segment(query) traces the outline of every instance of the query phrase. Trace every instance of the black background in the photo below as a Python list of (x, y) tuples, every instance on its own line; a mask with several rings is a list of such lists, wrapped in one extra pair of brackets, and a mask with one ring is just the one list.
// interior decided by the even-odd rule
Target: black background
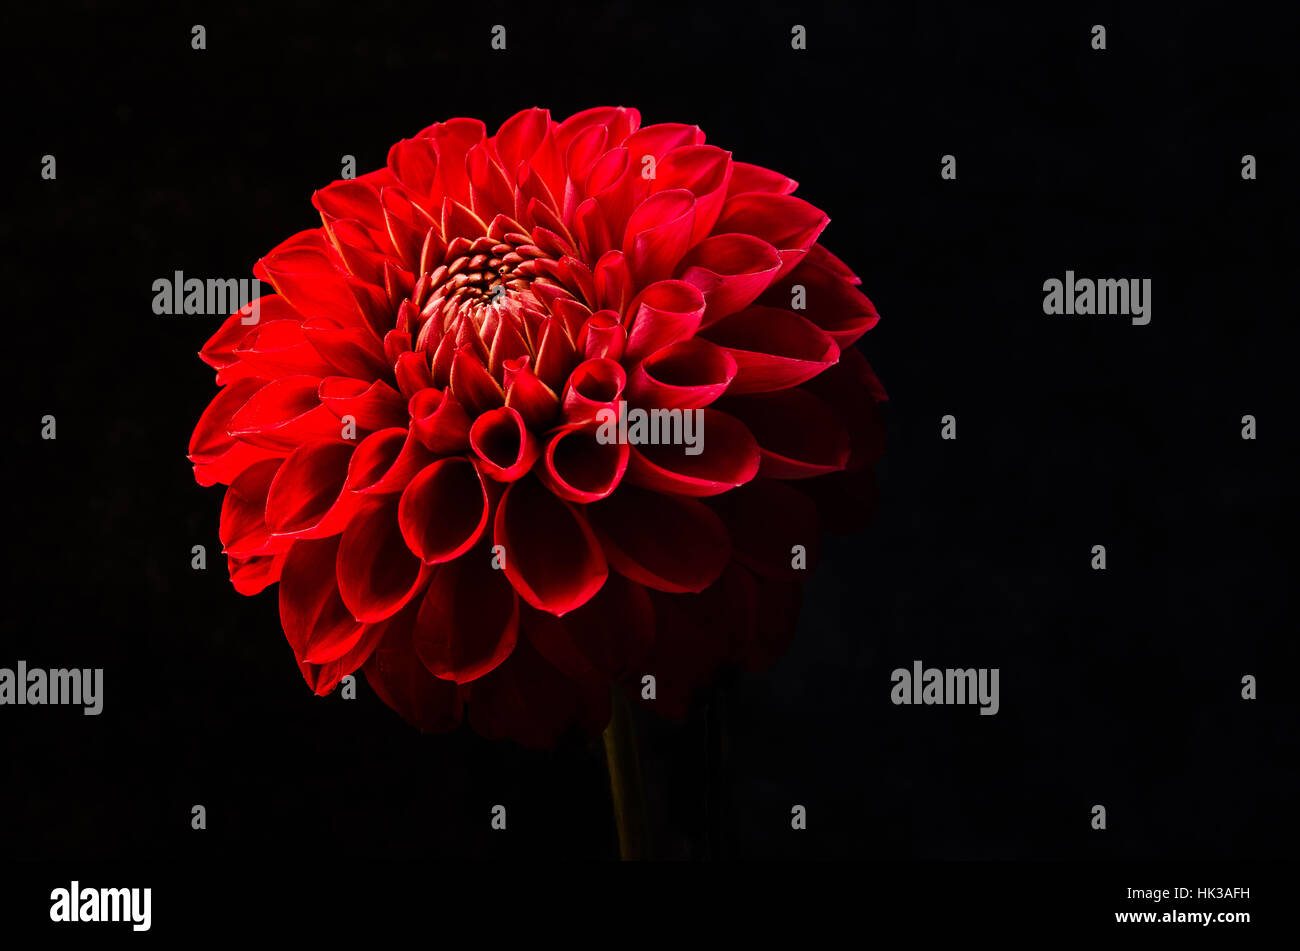
[[(657, 857), (961, 859), (1268, 858), (1292, 854), (1283, 819), (1297, 791), (1290, 713), (1295, 677), (1292, 537), (1279, 522), (1293, 440), (1295, 173), (1293, 34), (1263, 6), (1183, 6), (1175, 16), (1094, 4), (1011, 13), (954, 5), (709, 5), (678, 14), (655, 4), (619, 4), (594, 14), (547, 5), (365, 4), (280, 12), (242, 3), (136, 14), (87, 2), (8, 13), (4, 348), (6, 612), (0, 666), (105, 667), (105, 712), (53, 707), (0, 709), (4, 854), (43, 859), (219, 856), (610, 858), (618, 854), (600, 743), (543, 754), (461, 733), (421, 737), (360, 683), (357, 701), (311, 696), (279, 627), (274, 590), (248, 600), (229, 587), (216, 535), (222, 489), (197, 487), (185, 456), (189, 434), (216, 387), (196, 353), (220, 319), (152, 314), (153, 280), (173, 275), (239, 277), (285, 236), (320, 223), (309, 201), (353, 153), (360, 173), (383, 165), (389, 145), (435, 121), (465, 114), (495, 126), (520, 109), (540, 104), (560, 118), (595, 104), (635, 105), (646, 122), (693, 122), (738, 158), (786, 172), (833, 220), (822, 241), (861, 275), (883, 320), (860, 344), (892, 395), (879, 516), (868, 532), (832, 541), (811, 581), (793, 649), (768, 672), (741, 676), (728, 688), (720, 838), (709, 839), (703, 721), (639, 721)], [(913, 662), (1001, 669), (1001, 709), (891, 706), (889, 672)], [(1081, 276), (1152, 279), (1152, 320), (1044, 317), (1041, 284), (1069, 268)], [(494, 803), (509, 806), (509, 833), (488, 828)], [(492, 24), (507, 25), (508, 51), (489, 49)], [(942, 154), (957, 155), (958, 180), (940, 181)], [(1093, 544), (1107, 545), (1109, 570), (1089, 569)], [(1259, 700), (1240, 699), (1242, 675), (1259, 677)], [(808, 27), (808, 50), (790, 49), (791, 24)], [(794, 803), (808, 807), (808, 831), (789, 829)], [(190, 569), (192, 545), (208, 546), (208, 571)], [(942, 415), (957, 416), (958, 440), (939, 440)], [(1242, 154), (1258, 157), (1258, 181), (1241, 180)], [(1242, 414), (1258, 417), (1259, 439), (1240, 439)], [(43, 154), (57, 156), (58, 180), (40, 180)], [(1092, 24), (1106, 25), (1108, 50), (1090, 49)], [(208, 830), (190, 830), (194, 803), (207, 806)], [(57, 441), (39, 439), (44, 414), (57, 416)], [(1108, 807), (1108, 829), (1090, 829), (1092, 805)], [(207, 50), (190, 49), (192, 24), (207, 27)]]

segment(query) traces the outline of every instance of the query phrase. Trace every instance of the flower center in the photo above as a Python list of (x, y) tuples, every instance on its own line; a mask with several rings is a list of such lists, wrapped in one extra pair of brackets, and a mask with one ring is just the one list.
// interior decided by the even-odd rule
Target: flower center
[(472, 351), (498, 382), (504, 382), (505, 361), (527, 356), (535, 359), (540, 342), (541, 325), (548, 315), (545, 304), (533, 291), (534, 282), (551, 283), (545, 269), (554, 262), (525, 235), (512, 233), (501, 236), (482, 236), (476, 239), (456, 238), (449, 244), (443, 263), (421, 276), (410, 299), (415, 315), (410, 323), (416, 349), (430, 352), (436, 383), (440, 378), (440, 370), (449, 365), (451, 352)]

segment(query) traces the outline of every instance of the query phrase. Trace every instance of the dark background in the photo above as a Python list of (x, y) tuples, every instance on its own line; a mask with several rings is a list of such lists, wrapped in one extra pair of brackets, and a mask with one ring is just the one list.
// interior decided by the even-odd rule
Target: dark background
[[(278, 12), (243, 3), (137, 14), (90, 2), (8, 12), (4, 345), (6, 611), (0, 665), (105, 667), (105, 708), (0, 708), (0, 831), (6, 856), (55, 859), (216, 856), (608, 858), (618, 854), (600, 743), (543, 754), (461, 733), (425, 738), (406, 726), (359, 679), (358, 700), (312, 697), (293, 663), (271, 591), (248, 600), (229, 587), (216, 535), (222, 489), (196, 486), (184, 451), (215, 384), (195, 354), (220, 318), (154, 316), (152, 281), (161, 276), (251, 276), (252, 262), (288, 235), (320, 223), (309, 200), (355, 154), (359, 173), (381, 166), (391, 143), (441, 119), (467, 114), (496, 125), (533, 104), (561, 117), (595, 104), (635, 105), (646, 122), (693, 122), (738, 158), (786, 172), (833, 220), (822, 241), (859, 273), (883, 320), (860, 344), (892, 395), (878, 521), (864, 534), (832, 541), (810, 583), (793, 649), (775, 666), (729, 687), (717, 830), (709, 837), (704, 721), (639, 721), (655, 848), (659, 857), (962, 859), (1267, 858), (1292, 854), (1286, 811), (1295, 808), (1293, 558), (1279, 510), (1294, 476), (1295, 244), (1294, 32), (1264, 5), (1183, 6), (1176, 16), (1094, 4), (1010, 14), (953, 4), (711, 5), (683, 13), (631, 2), (591, 15), (550, 5), (366, 4)], [(918, 658), (928, 665), (1001, 668), (1001, 709), (891, 706), (889, 672)], [(1153, 279), (1152, 323), (1042, 315), (1043, 280), (1077, 275)], [(489, 830), (494, 803), (508, 804), (509, 833)], [(488, 48), (492, 24), (508, 26), (508, 52)], [(957, 155), (958, 181), (939, 180), (942, 154)], [(792, 804), (808, 806), (808, 831), (790, 831)], [(808, 27), (809, 50), (790, 50), (791, 24)], [(1109, 570), (1089, 570), (1092, 545), (1107, 545)], [(208, 546), (209, 570), (190, 570), (192, 545)], [(939, 419), (957, 416), (958, 441), (940, 441)], [(1258, 181), (1240, 179), (1242, 154), (1258, 157)], [(58, 441), (39, 439), (42, 415), (57, 416)], [(1240, 699), (1243, 674), (1259, 678), (1259, 700)], [(192, 804), (207, 806), (208, 830), (190, 830)], [(1090, 830), (1092, 805), (1108, 807), (1107, 831)], [(1090, 49), (1092, 24), (1106, 25), (1108, 50)], [(40, 180), (44, 153), (57, 156), (58, 180)], [(1258, 440), (1239, 438), (1245, 413), (1258, 417)], [(190, 49), (192, 24), (207, 27), (207, 50)]]

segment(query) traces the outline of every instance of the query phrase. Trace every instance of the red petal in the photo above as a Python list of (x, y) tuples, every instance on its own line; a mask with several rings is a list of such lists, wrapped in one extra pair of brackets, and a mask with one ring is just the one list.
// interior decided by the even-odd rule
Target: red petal
[(500, 665), (515, 647), (519, 623), (519, 600), (502, 572), (492, 567), (489, 551), (480, 550), (443, 565), (435, 571), (420, 608), (414, 635), (415, 650), (428, 670), (436, 676), (462, 684), (480, 678)]
[(433, 460), (433, 454), (407, 429), (395, 427), (378, 431), (368, 436), (359, 444), (350, 461), (347, 485), (349, 490), (362, 494), (398, 493), (404, 490), (411, 478)]
[(470, 419), (450, 389), (441, 391), (429, 388), (417, 393), (410, 399), (408, 412), (411, 418), (411, 430), (424, 446), (434, 453), (443, 454), (457, 453), (469, 447)]
[(625, 444), (599, 442), (592, 426), (579, 424), (565, 427), (551, 434), (542, 455), (542, 464), (537, 471), (544, 484), (559, 497), (576, 503), (589, 503), (608, 496), (619, 484), (626, 470), (629, 459), (629, 447)]
[(701, 241), (712, 229), (722, 208), (731, 174), (731, 154), (714, 146), (700, 145), (678, 148), (668, 153), (657, 163), (655, 179), (651, 187), (652, 191), (681, 188), (689, 191), (696, 197), (696, 212), (690, 243), (694, 245)]
[(733, 162), (732, 173), (728, 188), (728, 196), (756, 192), (760, 192), (785, 195), (793, 192), (797, 187), (796, 181), (764, 167), (742, 162)]
[(289, 451), (308, 441), (343, 441), (342, 428), (339, 421), (319, 400), (318, 393), (320, 382), (318, 378), (302, 375), (281, 378), (271, 382), (257, 392), (235, 413), (230, 422), (230, 433), (245, 442), (268, 449)]
[(704, 417), (699, 429), (702, 436), (701, 453), (689, 456), (683, 444), (632, 446), (627, 478), (635, 484), (658, 491), (693, 496), (708, 496), (726, 492), (753, 479), (761, 463), (758, 445), (747, 429), (735, 418), (713, 409), (679, 411), (683, 413), (701, 413)]
[(296, 657), (301, 661), (311, 658), (318, 663), (335, 659), (350, 650), (363, 634), (364, 625), (355, 620), (345, 607), (339, 595), (334, 568), (340, 542), (336, 538), (296, 541), (286, 557), (279, 593), (279, 603), (282, 626)]
[(321, 402), (328, 407), (333, 414), (341, 420), (346, 416), (351, 416), (355, 422), (358, 432), (368, 433), (387, 428), (404, 426), (408, 420), (407, 401), (395, 390), (380, 379), (368, 385), (364, 381), (345, 377), (327, 377), (321, 381), (318, 392)]
[(629, 310), (632, 315), (624, 361), (632, 364), (669, 344), (692, 337), (698, 328), (705, 309), (705, 300), (699, 288), (683, 281), (664, 280), (647, 287), (638, 296)]
[(578, 350), (580, 355), (588, 359), (608, 358), (617, 361), (621, 359), (624, 353), (626, 344), (626, 334), (618, 314), (611, 310), (602, 310), (594, 313), (586, 322), (578, 339)]
[(472, 351), (463, 349), (456, 352), (452, 366), (450, 389), (472, 417), (504, 405), (505, 395), (500, 385), (488, 372), (484, 365)]
[(410, 724), (425, 733), (442, 733), (453, 729), (461, 722), (464, 706), (464, 691), (454, 683), (434, 677), (420, 660), (414, 649), (413, 630), (418, 614), (418, 602), (409, 606), (393, 618), (382, 639), (365, 664), (364, 670), (367, 680), (380, 698)]
[(563, 405), (566, 418), (571, 421), (578, 422), (596, 418), (601, 411), (615, 406), (623, 392), (626, 382), (626, 373), (623, 366), (611, 359), (598, 358), (584, 361), (573, 370), (564, 391)]
[(370, 506), (354, 517), (341, 537), (336, 567), (340, 596), (354, 617), (361, 621), (378, 621), (395, 613), (422, 589), (429, 575), (420, 560), (409, 549), (403, 539), (397, 515), (398, 499), (386, 499)]
[(267, 494), (281, 463), (277, 458), (254, 464), (233, 480), (223, 499), (219, 530), (219, 536), (225, 553), (233, 558), (245, 559), (251, 556), (273, 554), (288, 550), (289, 540), (271, 539), (265, 520)]
[(278, 293), (304, 318), (328, 317), (343, 326), (355, 326), (365, 323), (365, 317), (353, 293), (346, 274), (331, 257), (333, 249), (324, 242), (318, 229), (292, 238), (258, 262), (254, 273), (263, 273)]
[(844, 469), (849, 460), (850, 444), (849, 431), (828, 403), (803, 389), (794, 389), (725, 398), (718, 406), (740, 419), (757, 439), (763, 459), (758, 475), (764, 478), (797, 479), (809, 478)]
[(303, 538), (321, 538), (340, 533), (357, 510), (361, 499), (344, 491), (353, 447), (346, 444), (319, 442), (306, 444), (295, 449), (285, 460), (270, 487), (266, 504), (266, 520), (271, 533), (281, 536)]
[(474, 422), (469, 433), (469, 443), (480, 461), (480, 466), (485, 474), (498, 482), (511, 482), (527, 474), (540, 452), (540, 447), (535, 436), (529, 430), (519, 412), (508, 406), (482, 414)]
[(635, 672), (652, 647), (654, 632), (654, 610), (649, 596), (643, 587), (618, 575), (613, 575), (591, 601), (561, 619), (544, 612), (527, 610), (522, 624), (528, 641), (546, 660), (571, 679), (603, 685), (621, 680)]
[(776, 278), (782, 263), (780, 255), (770, 244), (752, 235), (720, 234), (708, 238), (696, 245), (681, 263), (681, 279), (698, 287), (705, 298), (706, 309), (700, 326), (707, 326), (728, 315), (744, 309), (762, 294)]
[(622, 575), (653, 589), (670, 592), (698, 592), (709, 586), (721, 575), (731, 556), (730, 539), (722, 520), (706, 505), (696, 500), (625, 487), (621, 491), (588, 509), (588, 517), (612, 566)]
[(507, 361), (505, 368), (506, 378), (506, 406), (517, 410), (530, 429), (543, 430), (553, 421), (560, 407), (559, 397), (536, 374), (530, 366), (528, 356), (515, 361)]
[(427, 564), (446, 562), (459, 557), (467, 551), (482, 537), (487, 525), (490, 505), (487, 488), (476, 466), (463, 457), (448, 457), (429, 465), (414, 478), (402, 494), (398, 512), (399, 523), (408, 547)]
[(736, 361), (727, 351), (701, 338), (690, 338), (660, 349), (641, 362), (632, 373), (627, 388), (628, 402), (641, 406), (665, 408), (700, 408), (710, 404), (724, 393), (738, 373)]
[(322, 358), (328, 362), (339, 375), (361, 379), (376, 379), (387, 375), (389, 370), (381, 341), (367, 325), (345, 327), (325, 318), (313, 318), (305, 321), (302, 326), (304, 334)]
[(732, 232), (755, 235), (776, 248), (784, 262), (778, 276), (786, 274), (797, 265), (807, 251), (815, 242), (830, 220), (825, 213), (803, 200), (790, 195), (747, 193), (735, 195), (727, 199), (715, 228), (719, 234)]
[(756, 305), (723, 319), (704, 330), (703, 336), (728, 350), (738, 364), (738, 374), (728, 393), (737, 394), (784, 389), (801, 383), (815, 376), (836, 362), (840, 351), (834, 340), (808, 320), (790, 311)]
[(794, 567), (794, 545), (804, 546), (808, 568), (813, 565), (820, 547), (820, 530), (815, 505), (806, 495), (785, 482), (760, 478), (735, 491), (709, 501), (723, 519), (731, 535), (734, 554), (739, 562), (763, 577), (797, 579), (806, 577), (806, 570)]
[(505, 572), (520, 595), (534, 607), (561, 616), (586, 603), (604, 583), (608, 570), (603, 553), (584, 516), (573, 506), (557, 498), (534, 478), (512, 483), (498, 504), (494, 527), (494, 542), (505, 550)]
[(279, 581), (285, 555), (283, 553), (269, 556), (251, 556), (246, 558), (228, 557), (228, 569), (232, 585), (238, 593), (247, 596), (258, 594), (271, 584)]
[(531, 748), (545, 749), (554, 748), (567, 733), (574, 731), (588, 738), (597, 736), (609, 720), (609, 692), (608, 687), (572, 682), (544, 660), (526, 639), (520, 639), (508, 661), (473, 685), (469, 713), (470, 722), (476, 732), (489, 739), (508, 738)]
[(842, 348), (846, 348), (875, 326), (880, 317), (871, 302), (857, 287), (844, 278), (845, 267), (820, 245), (815, 245), (800, 264), (761, 298), (762, 302), (779, 307), (789, 307), (792, 300), (790, 288), (797, 284), (805, 288), (806, 317), (838, 342)]
[(691, 245), (696, 213), (694, 196), (686, 189), (671, 189), (654, 194), (637, 206), (628, 219), (622, 249), (638, 282), (643, 286), (670, 277)]

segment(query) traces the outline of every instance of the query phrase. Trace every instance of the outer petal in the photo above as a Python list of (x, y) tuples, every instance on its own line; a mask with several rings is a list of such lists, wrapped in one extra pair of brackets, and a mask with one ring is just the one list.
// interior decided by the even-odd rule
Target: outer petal
[(470, 722), (478, 733), (490, 739), (509, 738), (528, 747), (543, 749), (554, 748), (570, 731), (587, 738), (596, 736), (609, 720), (609, 692), (607, 687), (580, 683), (568, 679), (543, 659), (525, 639), (519, 641), (509, 660), (472, 686), (472, 698), (469, 708)]
[(875, 326), (880, 317), (871, 301), (852, 283), (844, 277), (847, 268), (819, 244), (813, 246), (797, 267), (760, 298), (762, 303), (779, 307), (790, 306), (792, 285), (801, 285), (805, 290), (806, 317), (839, 343), (839, 347), (846, 348)]
[(758, 441), (762, 458), (758, 476), (768, 478), (795, 479), (809, 478), (844, 469), (850, 460), (850, 431), (827, 402), (800, 387), (785, 390), (724, 398), (717, 406), (741, 420)]
[(612, 496), (588, 509), (588, 517), (612, 566), (623, 576), (653, 589), (669, 592), (700, 592), (721, 575), (731, 557), (731, 545), (727, 530), (721, 519), (704, 504), (694, 499), (625, 487)]
[(604, 685), (633, 675), (652, 646), (654, 634), (654, 610), (644, 587), (615, 574), (590, 602), (561, 619), (544, 612), (527, 610), (522, 625), (529, 641), (552, 665), (573, 680)]
[(793, 566), (793, 546), (802, 546), (807, 554), (809, 567), (814, 564), (820, 548), (820, 527), (815, 505), (806, 495), (786, 482), (769, 479), (761, 479), (709, 502), (728, 526), (736, 560), (763, 578), (799, 580), (806, 572)]
[(698, 425), (701, 442), (699, 454), (688, 454), (689, 447), (683, 444), (631, 446), (628, 479), (635, 484), (658, 491), (693, 496), (717, 495), (750, 481), (757, 473), (760, 463), (758, 444), (740, 421), (715, 409), (684, 410), (703, 420)]
[(419, 606), (416, 602), (395, 615), (378, 645), (367, 661), (364, 670), (368, 682), (384, 702), (410, 724), (427, 733), (442, 733), (453, 729), (462, 721), (465, 691), (455, 683), (434, 677), (420, 660), (414, 648), (413, 633)]
[(738, 375), (728, 392), (734, 394), (771, 391), (795, 386), (815, 376), (834, 364), (841, 353), (834, 340), (809, 320), (791, 311), (756, 305), (719, 321), (702, 332), (706, 338), (728, 350), (738, 364)]
[(328, 442), (307, 443), (292, 452), (284, 461), (271, 484), (266, 503), (266, 520), (269, 529), (274, 535), (297, 538), (321, 538), (341, 533), (360, 505), (360, 497), (344, 491), (353, 450), (350, 445)]
[(296, 541), (286, 557), (279, 593), (280, 614), (283, 628), (296, 657), (301, 661), (310, 658), (317, 662), (335, 659), (354, 647), (361, 637), (365, 626), (353, 618), (341, 600), (334, 570), (339, 543), (337, 538)]
[(492, 567), (492, 554), (484, 548), (441, 566), (435, 571), (420, 607), (414, 634), (415, 650), (428, 670), (437, 677), (461, 684), (476, 680), (498, 667), (510, 654), (516, 645), (520, 610), (517, 596), (502, 572)]

